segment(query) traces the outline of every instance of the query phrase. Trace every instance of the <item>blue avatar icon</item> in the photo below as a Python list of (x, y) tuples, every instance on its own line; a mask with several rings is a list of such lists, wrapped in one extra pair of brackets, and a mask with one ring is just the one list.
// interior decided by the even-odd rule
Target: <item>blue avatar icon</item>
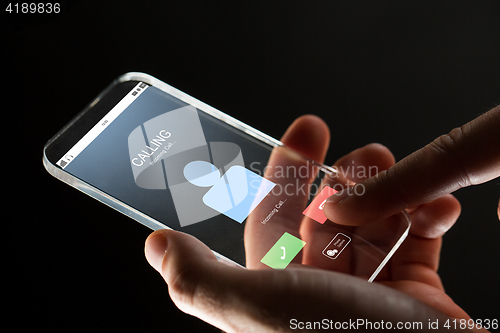
[(201, 187), (212, 187), (203, 197), (203, 201), (205, 205), (219, 212), (240, 223), (242, 223), (246, 218), (274, 187), (274, 183), (239, 165), (234, 165), (229, 168), (226, 173), (222, 175), (218, 168), (206, 161), (192, 161), (185, 166), (183, 172), (185, 178), (192, 184)]

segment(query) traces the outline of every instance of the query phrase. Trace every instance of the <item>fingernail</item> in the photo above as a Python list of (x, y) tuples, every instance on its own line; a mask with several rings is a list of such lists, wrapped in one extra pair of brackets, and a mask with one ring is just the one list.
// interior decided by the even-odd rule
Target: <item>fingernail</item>
[(162, 269), (163, 260), (167, 249), (167, 241), (165, 237), (162, 233), (157, 233), (149, 238), (146, 243), (145, 252), (146, 257), (150, 265), (154, 268), (161, 273)]
[(338, 192), (331, 196), (325, 201), (328, 203), (338, 204), (341, 202), (349, 196), (349, 191), (345, 190)]

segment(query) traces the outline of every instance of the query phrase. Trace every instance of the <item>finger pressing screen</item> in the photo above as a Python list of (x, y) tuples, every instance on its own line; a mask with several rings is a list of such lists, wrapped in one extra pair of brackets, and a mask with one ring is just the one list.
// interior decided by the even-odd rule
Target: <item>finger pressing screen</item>
[[(340, 223), (351, 225), (359, 225), (375, 219), (381, 219), (409, 207), (428, 202), (463, 187), (482, 183), (498, 177), (500, 173), (500, 106), (464, 125), (438, 138), (423, 148), (411, 154), (387, 170), (356, 185), (363, 188), (356, 191), (343, 191), (334, 195), (328, 199), (323, 210), (327, 217)], [(352, 193), (362, 193), (362, 195), (352, 195)]]

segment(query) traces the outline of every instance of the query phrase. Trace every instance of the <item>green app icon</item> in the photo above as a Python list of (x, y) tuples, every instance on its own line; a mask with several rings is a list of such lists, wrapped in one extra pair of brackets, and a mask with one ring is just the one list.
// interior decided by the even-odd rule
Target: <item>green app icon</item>
[(290, 234), (285, 232), (282, 236), (267, 253), (262, 259), (261, 262), (270, 267), (276, 269), (282, 269), (286, 268), (293, 259), (299, 253), (306, 243), (298, 238)]

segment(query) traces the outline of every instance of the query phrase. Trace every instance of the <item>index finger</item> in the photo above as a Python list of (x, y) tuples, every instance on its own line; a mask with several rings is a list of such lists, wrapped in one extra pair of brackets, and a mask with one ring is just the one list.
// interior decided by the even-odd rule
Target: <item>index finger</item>
[(330, 197), (324, 207), (325, 214), (329, 219), (338, 223), (350, 225), (359, 225), (371, 220), (382, 219), (406, 208), (428, 202), (466, 186), (483, 183), (500, 176), (500, 106), (497, 107), (466, 124), (453, 130), (448, 134), (441, 136), (423, 148), (411, 154), (387, 170), (356, 185), (351, 191), (345, 190)]

